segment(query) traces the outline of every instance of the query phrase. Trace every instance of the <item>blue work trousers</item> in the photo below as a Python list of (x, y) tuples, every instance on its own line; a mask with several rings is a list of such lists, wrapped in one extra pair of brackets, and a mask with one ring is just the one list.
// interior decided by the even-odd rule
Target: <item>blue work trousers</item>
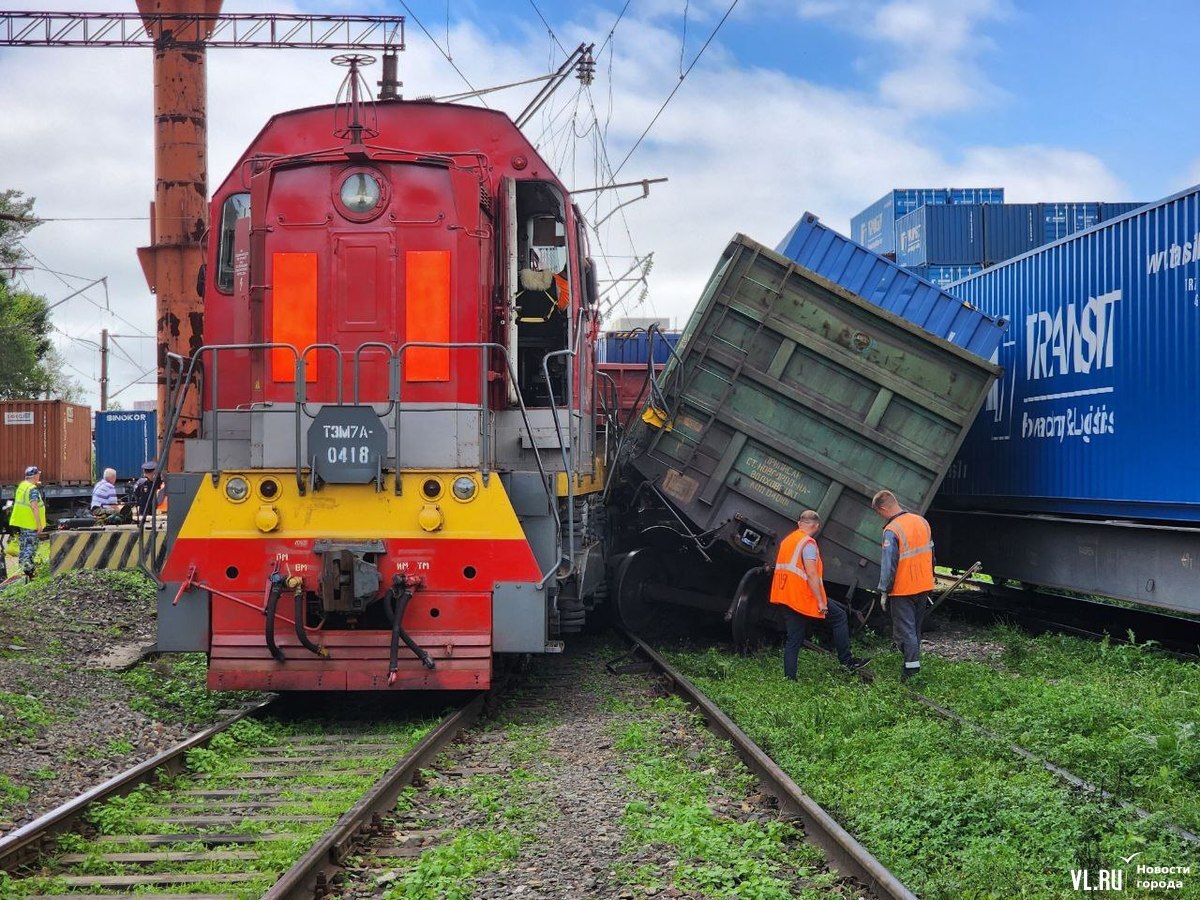
[[(784, 671), (787, 678), (796, 679), (798, 654), (807, 634), (809, 625), (823, 620), (805, 616), (785, 606), (783, 610), (787, 632), (787, 637), (784, 648)], [(832, 629), (835, 648), (840, 662), (845, 666), (853, 657), (850, 649), (848, 619), (845, 610), (837, 603), (829, 602), (825, 620), (829, 623)]]
[(38, 546), (39, 536), (37, 531), (29, 529), (21, 529), (19, 535), (19, 563), (23, 571), (28, 575), (32, 574), (34, 567), (34, 560)]

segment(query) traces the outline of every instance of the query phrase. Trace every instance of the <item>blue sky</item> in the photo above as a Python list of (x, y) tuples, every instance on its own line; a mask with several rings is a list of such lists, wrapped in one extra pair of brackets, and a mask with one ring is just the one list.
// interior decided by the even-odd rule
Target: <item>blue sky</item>
[[(614, 306), (613, 315), (662, 315), (682, 325), (730, 236), (739, 231), (773, 247), (806, 209), (836, 229), (893, 186), (1003, 186), (1010, 200), (1153, 200), (1200, 182), (1200, 148), (1191, 101), (1200, 4), (1161, 0), (1137, 4), (1112, 0), (742, 0), (618, 177), (670, 179), (607, 218), (592, 236), (603, 274), (618, 275), (634, 257), (654, 256), (647, 282)], [(149, 242), (146, 211), (153, 192), (150, 57), (145, 50), (11, 50), (0, 50), (0, 83), (5, 84), (5, 124), (0, 130), (0, 184), (38, 198), (38, 214), (53, 219), (34, 232), (28, 244), (46, 267), (75, 277), (28, 272), (25, 283), (55, 301), (93, 278), (108, 277), (109, 298), (94, 289), (56, 309), (60, 345), (74, 374), (96, 395), (96, 339), (100, 329), (153, 331), (154, 305), (136, 261), (136, 248)], [(729, 6), (729, 0), (631, 0), (587, 90), (570, 80), (525, 131), (570, 187), (586, 187), (606, 181), (679, 81), (681, 40), (687, 10), (686, 68)], [(463, 81), (443, 57), (447, 36), (454, 61), (478, 88), (545, 74), (563, 59), (529, 0), (408, 0), (407, 49), (400, 61), (407, 96), (442, 95), (463, 90)], [(210, 184), (217, 184), (270, 114), (333, 100), (341, 74), (321, 51), (212, 51), (209, 56)], [(604, 41), (626, 0), (535, 0), (563, 46)], [(404, 12), (397, 2), (226, 0), (229, 12)], [(133, 382), (151, 359), (149, 341), (129, 339), (114, 378)], [(13, 8), (133, 9), (133, 1), (36, 0)], [(488, 96), (488, 103), (514, 114), (524, 107), (536, 86)], [(597, 222), (638, 191), (603, 193), (591, 220)], [(149, 398), (151, 386), (134, 384), (122, 399)], [(442, 49), (435, 48), (415, 21), (427, 27)]]

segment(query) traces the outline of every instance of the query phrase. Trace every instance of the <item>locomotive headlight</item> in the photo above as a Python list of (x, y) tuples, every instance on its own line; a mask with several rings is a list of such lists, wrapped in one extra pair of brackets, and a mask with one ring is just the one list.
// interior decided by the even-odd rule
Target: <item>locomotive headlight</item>
[(340, 199), (344, 206), (352, 213), (361, 215), (371, 212), (379, 204), (382, 194), (380, 183), (373, 175), (363, 172), (352, 173), (343, 183), (340, 192)]
[(241, 502), (245, 500), (249, 493), (249, 485), (246, 479), (236, 476), (229, 479), (226, 483), (225, 488), (225, 492), (228, 499), (234, 502)]
[(477, 488), (475, 480), (467, 476), (461, 476), (455, 480), (452, 486), (452, 492), (456, 499), (466, 502), (472, 499), (475, 495)]

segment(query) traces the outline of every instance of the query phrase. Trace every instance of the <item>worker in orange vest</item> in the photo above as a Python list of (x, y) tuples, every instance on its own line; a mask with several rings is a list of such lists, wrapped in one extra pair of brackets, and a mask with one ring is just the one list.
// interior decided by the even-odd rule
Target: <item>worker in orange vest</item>
[(785, 537), (779, 546), (770, 591), (770, 603), (782, 605), (787, 632), (784, 654), (784, 673), (789, 680), (796, 680), (798, 652), (805, 639), (810, 621), (828, 619), (832, 628), (835, 648), (841, 664), (852, 671), (866, 665), (870, 660), (853, 656), (850, 647), (847, 613), (839, 604), (830, 604), (823, 583), (823, 565), (815, 537), (821, 526), (819, 515), (814, 510), (805, 510), (799, 517), (796, 530)]
[(921, 673), (920, 646), (924, 617), (934, 585), (933, 545), (929, 523), (921, 515), (905, 511), (891, 491), (881, 490), (872, 498), (872, 507), (885, 521), (882, 548), (879, 590), (882, 596), (882, 607), (886, 611), (890, 602), (893, 637), (904, 656), (901, 682)]

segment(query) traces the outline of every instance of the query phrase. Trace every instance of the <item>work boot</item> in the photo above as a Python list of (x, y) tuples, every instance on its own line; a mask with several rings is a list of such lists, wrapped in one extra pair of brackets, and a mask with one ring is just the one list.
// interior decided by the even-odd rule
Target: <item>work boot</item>
[(852, 672), (862, 668), (870, 663), (870, 658), (850, 657), (850, 659), (843, 664), (847, 670)]
[(920, 667), (912, 668), (905, 667), (902, 668), (900, 680), (902, 683), (908, 681), (912, 678), (920, 675), (921, 671)]

